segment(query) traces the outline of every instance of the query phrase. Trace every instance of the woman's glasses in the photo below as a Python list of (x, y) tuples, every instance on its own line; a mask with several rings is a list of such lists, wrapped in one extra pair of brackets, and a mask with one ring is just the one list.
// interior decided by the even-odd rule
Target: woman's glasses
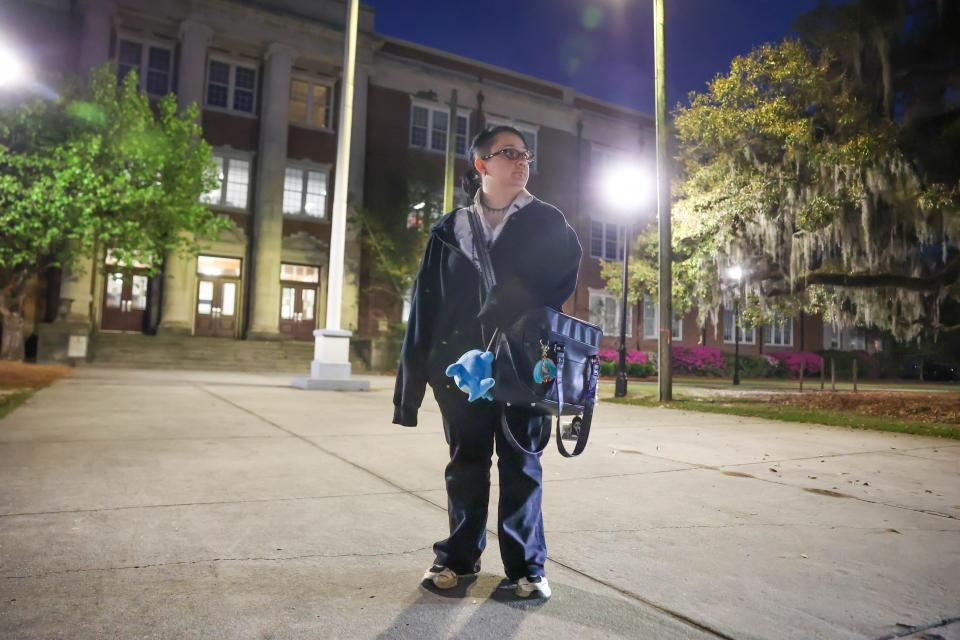
[(522, 159), (529, 163), (533, 161), (535, 157), (535, 152), (528, 150), (521, 150), (510, 147), (506, 147), (498, 151), (481, 157), (484, 160), (488, 160), (498, 155), (502, 155), (510, 161), (516, 161)]

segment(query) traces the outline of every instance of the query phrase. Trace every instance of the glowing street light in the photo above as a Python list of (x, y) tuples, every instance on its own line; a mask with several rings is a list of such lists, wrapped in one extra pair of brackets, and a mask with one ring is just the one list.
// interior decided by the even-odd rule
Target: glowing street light
[[(635, 214), (646, 202), (650, 194), (650, 174), (638, 163), (625, 162), (613, 166), (600, 176), (600, 193), (610, 208), (624, 215)], [(628, 271), (630, 228), (629, 223), (624, 227), (623, 250), (623, 264), (619, 356), (619, 362), (615, 390), (615, 397), (624, 397), (627, 392), (626, 349), (626, 334)]]
[(27, 65), (17, 53), (9, 48), (4, 42), (0, 41), (0, 88), (4, 88), (25, 83), (29, 75), (29, 69)]
[(622, 162), (611, 167), (601, 176), (600, 191), (607, 205), (611, 208), (621, 213), (630, 213), (634, 212), (648, 201), (651, 190), (651, 177), (649, 171), (638, 162)]

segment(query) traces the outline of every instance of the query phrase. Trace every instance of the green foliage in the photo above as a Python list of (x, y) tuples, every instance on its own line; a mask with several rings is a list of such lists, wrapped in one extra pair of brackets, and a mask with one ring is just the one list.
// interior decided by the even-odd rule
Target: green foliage
[(92, 72), (84, 86), (70, 87), (56, 101), (33, 101), (0, 108), (0, 228), (4, 229), (0, 250), (0, 291), (21, 291), (31, 276), (50, 266), (72, 266), (79, 255), (91, 256), (96, 248), (109, 250), (127, 265), (139, 260), (156, 273), (167, 253), (196, 250), (198, 241), (214, 237), (231, 224), (199, 202), (200, 195), (218, 184), (210, 148), (202, 139), (196, 108), (178, 114), (174, 95), (163, 97), (154, 106), (139, 89), (134, 72), (118, 85), (115, 69), (108, 65)]
[[(629, 378), (646, 378), (656, 375), (656, 367), (650, 363), (627, 363), (627, 374)], [(616, 377), (618, 372), (618, 361), (600, 361), (600, 374), (604, 377)]]
[(656, 369), (654, 365), (650, 363), (627, 363), (627, 373), (629, 377), (636, 378), (644, 378), (656, 375)]
[[(867, 100), (859, 79), (834, 52), (792, 39), (778, 44), (768, 44), (732, 61), (729, 72), (714, 79), (705, 92), (690, 94), (689, 105), (677, 108), (674, 123), (679, 144), (678, 171), (673, 209), (674, 307), (681, 311), (696, 305), (702, 319), (744, 295), (743, 325), (753, 327), (781, 314), (802, 310), (823, 314), (835, 324), (877, 326), (905, 339), (941, 325), (939, 311), (945, 298), (960, 296), (956, 277), (950, 275), (960, 264), (956, 238), (960, 237), (960, 187), (958, 176), (928, 173), (904, 144), (905, 125), (885, 115), (883, 91), (876, 101)], [(656, 231), (652, 226), (637, 238), (631, 275), (631, 296), (656, 289)], [(723, 276), (731, 265), (741, 265), (745, 274), (742, 289)], [(610, 290), (619, 290), (619, 271), (609, 263), (602, 270)], [(846, 22), (820, 24), (837, 35), (851, 26)], [(906, 27), (887, 14), (894, 30)]]
[[(399, 203), (396, 210), (389, 215), (377, 215), (369, 210), (360, 210), (358, 216), (361, 226), (364, 247), (372, 257), (374, 266), (374, 280), (369, 289), (385, 293), (398, 301), (402, 301), (411, 290), (433, 225), (442, 217), (442, 193), (437, 193), (422, 185), (412, 185), (408, 190), (407, 201)], [(412, 208), (419, 203), (425, 203), (421, 209)]]

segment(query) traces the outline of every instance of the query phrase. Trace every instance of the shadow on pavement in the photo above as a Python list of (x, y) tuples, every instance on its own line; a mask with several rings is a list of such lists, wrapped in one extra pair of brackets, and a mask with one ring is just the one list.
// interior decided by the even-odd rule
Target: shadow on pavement
[[(647, 610), (641, 605), (632, 605), (623, 598), (600, 595), (582, 590), (565, 583), (553, 585), (554, 594), (550, 600), (518, 598), (514, 593), (514, 586), (508, 580), (487, 574), (478, 576), (451, 590), (435, 590), (422, 585), (418, 588), (419, 597), (400, 612), (390, 626), (377, 636), (378, 640), (410, 639), (439, 640), (455, 637), (459, 639), (484, 638), (507, 639), (517, 637), (524, 620), (531, 615), (538, 615), (537, 629), (558, 638), (580, 637), (585, 629), (593, 630), (595, 637), (616, 638), (635, 638), (638, 631), (645, 628), (656, 629), (663, 621), (661, 614)], [(552, 624), (543, 618), (554, 618)], [(469, 617), (460, 622), (469, 613)]]

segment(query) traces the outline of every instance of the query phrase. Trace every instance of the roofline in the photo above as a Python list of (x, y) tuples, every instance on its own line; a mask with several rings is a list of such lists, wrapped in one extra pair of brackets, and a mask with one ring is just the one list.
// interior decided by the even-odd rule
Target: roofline
[(652, 124), (654, 119), (650, 114), (633, 108), (620, 105), (576, 91), (572, 87), (533, 76), (520, 72), (494, 65), (425, 45), (400, 38), (377, 33), (376, 37), (386, 43), (390, 43), (420, 51), (430, 55), (447, 59), (494, 73), (511, 77), (519, 81), (541, 86), (550, 92), (565, 95), (569, 92), (573, 95), (574, 101), (581, 103), (572, 107), (590, 109), (593, 105), (600, 108), (595, 112), (602, 115), (618, 115), (626, 118), (639, 120), (646, 124)]

